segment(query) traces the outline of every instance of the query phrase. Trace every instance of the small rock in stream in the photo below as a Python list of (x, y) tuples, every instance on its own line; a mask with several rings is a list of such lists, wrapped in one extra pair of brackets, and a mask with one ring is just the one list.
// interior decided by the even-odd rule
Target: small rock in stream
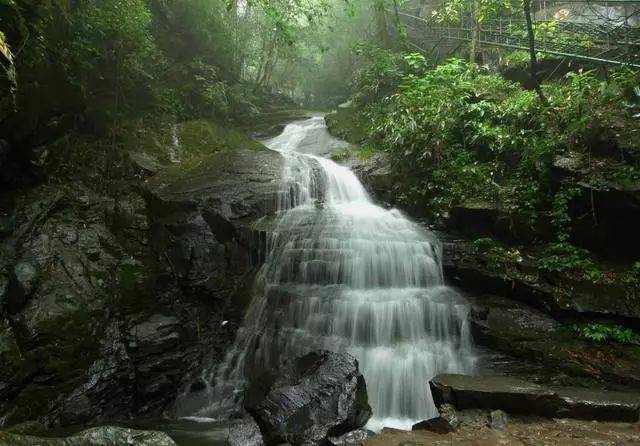
[(449, 421), (442, 417), (437, 417), (428, 420), (422, 421), (413, 425), (412, 430), (414, 431), (421, 430), (425, 430), (430, 431), (435, 433), (444, 434), (455, 432), (456, 428), (449, 423)]
[(229, 434), (227, 442), (227, 446), (264, 446), (265, 444), (262, 435), (258, 426), (253, 419), (246, 419), (233, 424), (230, 428)]
[(492, 429), (497, 430), (506, 430), (508, 423), (508, 415), (504, 411), (500, 410), (495, 410), (490, 413), (490, 425)]

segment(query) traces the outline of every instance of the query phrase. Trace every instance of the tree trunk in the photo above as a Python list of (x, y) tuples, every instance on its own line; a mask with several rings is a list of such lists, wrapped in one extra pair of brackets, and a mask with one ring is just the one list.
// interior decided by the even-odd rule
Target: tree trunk
[(476, 58), (480, 33), (479, 6), (479, 0), (473, 0), (471, 16), (471, 39), (469, 59), (471, 63), (476, 63)]
[(535, 90), (544, 106), (548, 106), (549, 104), (547, 99), (542, 90), (538, 77), (538, 67), (535, 43), (535, 36), (532, 19), (531, 10), (531, 0), (523, 0), (523, 5), (527, 29), (530, 59), (530, 74)]
[(387, 48), (387, 49), (391, 47), (391, 37), (390, 39), (384, 0), (376, 0), (374, 6), (378, 38), (383, 48)]

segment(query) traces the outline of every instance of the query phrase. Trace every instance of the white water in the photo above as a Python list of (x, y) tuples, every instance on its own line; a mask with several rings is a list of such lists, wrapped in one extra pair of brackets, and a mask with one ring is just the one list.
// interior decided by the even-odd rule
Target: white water
[(286, 161), (283, 189), (275, 222), (270, 222), (269, 253), (259, 276), (255, 295), (233, 347), (213, 376), (212, 405), (199, 413), (206, 416), (237, 403), (249, 374), (278, 366), (280, 361), (320, 348), (350, 352), (358, 359), (367, 384), (369, 400), (375, 414), (367, 427), (376, 431), (384, 427), (409, 428), (413, 423), (437, 415), (427, 384), (438, 373), (473, 373), (475, 358), (466, 323), (468, 306), (454, 291), (444, 285), (441, 266), (441, 248), (434, 236), (409, 220), (397, 210), (386, 210), (374, 204), (356, 176), (348, 169), (320, 156), (339, 142), (329, 136), (323, 118), (318, 117), (288, 125), (281, 135), (266, 142), (269, 147), (282, 153)]

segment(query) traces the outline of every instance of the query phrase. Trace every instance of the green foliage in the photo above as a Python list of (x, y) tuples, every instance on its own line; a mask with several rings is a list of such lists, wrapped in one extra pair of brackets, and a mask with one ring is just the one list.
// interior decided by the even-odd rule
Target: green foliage
[(486, 266), (495, 271), (507, 269), (513, 265), (523, 261), (520, 251), (514, 248), (507, 249), (499, 245), (491, 238), (481, 238), (474, 241), (471, 246), (472, 253), (480, 260), (486, 264)]
[(630, 329), (619, 325), (598, 323), (592, 323), (588, 324), (578, 324), (571, 326), (572, 330), (581, 337), (588, 341), (601, 344), (602, 343), (609, 343), (613, 342), (626, 345), (640, 345), (640, 334)]
[(443, 7), (433, 13), (434, 17), (440, 22), (454, 22), (459, 20), (463, 14), (471, 12), (474, 8), (474, 2), (478, 9), (476, 15), (479, 22), (483, 22), (488, 19), (497, 15), (502, 12), (511, 10), (513, 7), (510, 0), (474, 0), (451, 0), (443, 3)]
[(355, 50), (356, 54), (367, 61), (363, 68), (359, 70), (356, 74), (354, 82), (354, 102), (362, 106), (372, 102), (378, 101), (390, 94), (397, 88), (403, 76), (402, 61), (402, 57), (396, 53), (373, 46), (367, 45), (358, 45)]
[(99, 3), (84, 0), (71, 10), (70, 27), (71, 40), (67, 42), (59, 42), (54, 49), (62, 55), (63, 66), (72, 82), (81, 88), (87, 99), (87, 103), (105, 107), (103, 99), (112, 102), (105, 104), (113, 107), (113, 112), (117, 114), (119, 106), (126, 106), (129, 100), (134, 96), (143, 94), (154, 75), (151, 71), (159, 57), (151, 32), (151, 13), (145, 0), (106, 0)]
[(582, 194), (582, 190), (577, 187), (565, 187), (556, 193), (553, 203), (553, 209), (552, 213), (554, 226), (556, 227), (558, 239), (561, 242), (565, 242), (569, 240), (571, 219), (569, 212), (569, 206), (571, 202)]
[(592, 281), (601, 281), (605, 279), (605, 274), (592, 259), (588, 251), (583, 249), (578, 248), (567, 242), (558, 242), (548, 246), (539, 262), (539, 267), (543, 270), (551, 272), (566, 273), (573, 273), (584, 277)]
[[(551, 212), (560, 242), (568, 242), (571, 227), (570, 204), (581, 192), (573, 188), (556, 192), (551, 173), (554, 160), (566, 151), (592, 152), (621, 139), (632, 147), (637, 146), (637, 113), (640, 100), (635, 91), (640, 84), (638, 72), (624, 69), (612, 72), (609, 79), (601, 79), (593, 72), (572, 73), (560, 82), (543, 85), (551, 104), (548, 108), (541, 104), (535, 92), (526, 90), (496, 74), (490, 74), (473, 64), (455, 58), (433, 68), (422, 56), (410, 53), (402, 56), (381, 52), (371, 52), (371, 64), (360, 72), (355, 98), (369, 98), (363, 101), (369, 126), (366, 144), (388, 153), (392, 162), (392, 168), (404, 184), (400, 185), (400, 202), (435, 218), (443, 216), (449, 208), (469, 200), (494, 203), (534, 228), (538, 225), (540, 212)], [(604, 178), (631, 185), (638, 179), (638, 167), (620, 162), (604, 173)], [(393, 80), (384, 84), (389, 88), (397, 84), (393, 92), (376, 101), (375, 93), (380, 91), (378, 81), (383, 78)]]
[(433, 213), (439, 214), (451, 206), (472, 198), (493, 202), (500, 201), (509, 210), (533, 215), (542, 204), (544, 195), (549, 189), (548, 170), (558, 146), (548, 134), (535, 94), (497, 76), (482, 72), (478, 67), (458, 59), (453, 59), (432, 69), (428, 69), (428, 63), (409, 54), (397, 93), (370, 106), (367, 114), (370, 121), (369, 143), (390, 153), (396, 167), (419, 179), (406, 194), (407, 202), (420, 203)]
[(619, 129), (629, 130), (636, 128), (633, 115), (638, 110), (633, 87), (640, 85), (640, 72), (622, 69), (613, 73), (609, 80), (600, 79), (594, 70), (568, 74), (565, 82), (554, 84), (553, 88), (547, 88), (550, 103), (556, 112), (552, 124), (557, 130), (556, 136), (561, 143), (574, 150), (591, 150), (608, 140), (615, 140), (619, 136)]

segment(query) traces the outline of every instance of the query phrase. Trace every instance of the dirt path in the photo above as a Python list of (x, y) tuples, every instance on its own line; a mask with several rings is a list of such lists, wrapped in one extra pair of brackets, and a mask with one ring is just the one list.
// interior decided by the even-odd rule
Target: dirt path
[(454, 433), (443, 435), (425, 431), (408, 432), (396, 431), (388, 431), (365, 442), (363, 446), (449, 446), (453, 445), (478, 446), (614, 446), (640, 445), (640, 424), (618, 423), (604, 423), (573, 420), (511, 420), (505, 431), (496, 431), (487, 427), (471, 428), (465, 427)]

